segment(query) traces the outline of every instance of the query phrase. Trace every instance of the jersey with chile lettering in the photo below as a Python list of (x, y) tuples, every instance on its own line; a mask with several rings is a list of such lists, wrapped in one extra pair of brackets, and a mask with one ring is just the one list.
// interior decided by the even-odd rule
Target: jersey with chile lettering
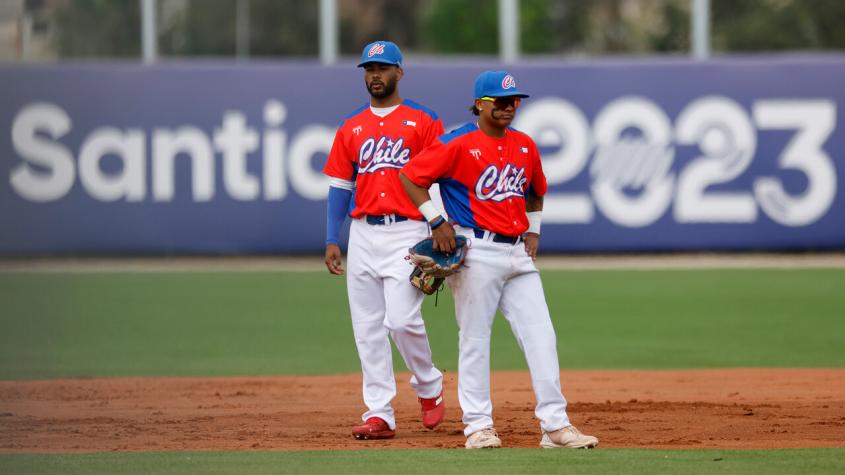
[(442, 123), (433, 111), (410, 100), (404, 100), (397, 108), (384, 117), (380, 117), (372, 112), (368, 103), (347, 117), (337, 132), (323, 173), (332, 177), (355, 182), (354, 200), (350, 215), (353, 219), (367, 215), (398, 214), (411, 219), (422, 220), (422, 215), (407, 196), (398, 178), (398, 173), (408, 161), (434, 142), (444, 131)]
[(402, 174), (415, 184), (424, 188), (430, 187), (432, 183), (438, 182), (444, 207), (451, 220), (462, 226), (483, 229), (508, 236), (519, 236), (527, 230), (526, 197), (529, 190), (537, 196), (543, 196), (547, 190), (547, 184), (538, 150), (532, 139), (527, 135), (514, 129), (508, 128), (503, 138), (499, 139), (490, 136), (481, 131), (476, 124), (468, 124), (442, 136), (430, 147), (404, 167)]

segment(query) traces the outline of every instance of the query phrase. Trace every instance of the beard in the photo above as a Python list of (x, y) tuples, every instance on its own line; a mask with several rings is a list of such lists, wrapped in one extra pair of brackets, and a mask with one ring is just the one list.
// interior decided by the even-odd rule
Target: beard
[(386, 80), (382, 81), (383, 85), (382, 90), (373, 92), (371, 85), (367, 84), (367, 89), (371, 96), (377, 99), (380, 99), (391, 96), (395, 91), (397, 83), (395, 79), (393, 80)]

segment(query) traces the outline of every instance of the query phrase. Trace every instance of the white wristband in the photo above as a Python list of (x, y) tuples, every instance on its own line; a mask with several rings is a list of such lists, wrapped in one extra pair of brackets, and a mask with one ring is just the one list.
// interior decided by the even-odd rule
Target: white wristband
[(348, 180), (332, 177), (330, 180), (330, 186), (333, 187), (350, 191), (353, 191), (355, 188), (355, 181)]
[(428, 222), (430, 222), (440, 216), (440, 214), (431, 200), (429, 200), (424, 203), (418, 207), (418, 208)]
[(535, 211), (531, 212), (528, 212), (527, 215), (529, 226), (526, 232), (535, 233), (539, 235), (541, 226), (542, 216), (542, 211)]

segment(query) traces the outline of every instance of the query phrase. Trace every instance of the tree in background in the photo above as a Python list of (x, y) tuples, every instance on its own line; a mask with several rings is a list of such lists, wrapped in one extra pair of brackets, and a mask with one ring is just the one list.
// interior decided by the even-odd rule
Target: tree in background
[(590, 19), (590, 2), (579, 1), (522, 0), (520, 15), (521, 46), (524, 53), (530, 54), (547, 53), (556, 53), (564, 51), (577, 51), (581, 49), (584, 39), (588, 37), (591, 28)]
[[(49, 6), (53, 43), (60, 58), (90, 57), (106, 58), (113, 57), (139, 57), (141, 52), (140, 7), (138, 0), (49, 0)], [(163, 56), (234, 56), (236, 48), (236, 0), (158, 0), (158, 37), (159, 53)], [(289, 56), (300, 55), (315, 56), (318, 52), (318, 2), (291, 0), (249, 0), (250, 34), (250, 53), (255, 56)]]
[(422, 37), (422, 50), (433, 53), (448, 53), (471, 54), (475, 53), (496, 54), (499, 48), (498, 33), (498, 4), (496, 0), (479, 0), (468, 2), (464, 0), (432, 0), (424, 15)]
[(662, 53), (675, 52), (681, 52), (685, 53), (691, 50), (691, 45), (690, 36), (691, 32), (690, 23), (690, 10), (688, 1), (668, 1), (663, 4), (661, 15), (663, 21), (661, 27), (652, 32), (649, 36), (651, 48), (654, 52)]
[(338, 5), (340, 20), (340, 53), (351, 55), (358, 55), (365, 44), (381, 39), (387, 39), (398, 44), (403, 51), (420, 51), (422, 49), (419, 36), (421, 19), (431, 0), (410, 1), (402, 0), (339, 0)]
[(251, 22), (250, 49), (253, 56), (309, 56), (313, 57), (319, 55), (319, 4), (315, 1), (287, 0), (251, 0), (250, 15)]
[[(523, 54), (592, 55), (624, 54), (687, 53), (690, 49), (690, 0), (521, 0), (521, 45)], [(725, 52), (808, 50), (845, 50), (845, 29), (840, 25), (845, 17), (845, 0), (711, 0), (711, 30), (713, 51)], [(495, 2), (473, 2), (473, 11), (466, 9), (466, 2), (459, 0), (435, 0), (430, 3), (424, 34), (433, 52), (468, 53), (497, 53), (497, 15)]]
[(165, 1), (159, 2), (158, 29), (158, 37), (159, 51), (162, 56), (233, 56), (235, 52), (235, 2), (231, 0), (188, 0), (177, 2)]
[(841, 26), (845, 16), (845, 0), (712, 0), (712, 17), (713, 49), (722, 52), (845, 49), (845, 29)]
[[(652, 36), (672, 27), (665, 24), (661, 14), (665, 5), (670, 5), (688, 21), (687, 0), (520, 0), (520, 41), (523, 54), (578, 55), (598, 55), (628, 53), (648, 53), (654, 49)], [(485, 53), (494, 54), (498, 52), (498, 20), (497, 1), (469, 2), (461, 0), (430, 0), (423, 24), (423, 49), (436, 53)], [(678, 51), (687, 48), (688, 40), (673, 41), (677, 35), (668, 35), (663, 42), (663, 51)]]
[[(236, 54), (236, 28), (237, 0), (164, 0), (160, 2), (159, 39), (160, 49), (163, 55), (178, 56), (232, 56)], [(318, 54), (318, 3), (293, 0), (248, 0), (249, 22), (249, 56), (314, 56)], [(166, 12), (169, 5), (179, 6)]]
[(90, 0), (50, 1), (50, 24), (52, 28), (52, 42), (59, 58), (122, 57), (138, 57), (140, 53), (140, 10), (137, 1)]
[[(521, 0), (521, 42), (523, 54), (582, 55), (688, 53), (690, 46), (690, 0)], [(436, 54), (494, 54), (498, 53), (498, 0), (338, 0), (341, 54), (357, 56), (362, 45), (379, 38), (392, 39), (406, 51)], [(747, 52), (801, 50), (845, 50), (845, 29), (840, 25), (845, 16), (845, 0), (711, 0), (712, 49), (717, 52)], [(140, 8), (137, 0), (43, 0), (50, 13), (51, 38), (59, 58), (92, 57), (138, 57), (140, 53)], [(236, 48), (236, 0), (159, 0), (159, 45), (162, 56), (234, 56)], [(318, 2), (294, 0), (249, 0), (250, 36), (250, 56), (317, 56), (319, 47)]]

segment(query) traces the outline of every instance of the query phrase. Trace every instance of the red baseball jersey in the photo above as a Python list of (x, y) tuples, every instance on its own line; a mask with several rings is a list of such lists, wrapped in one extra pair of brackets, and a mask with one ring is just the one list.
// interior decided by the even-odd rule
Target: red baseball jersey
[(443, 202), (450, 219), (463, 226), (483, 229), (508, 236), (519, 236), (528, 229), (525, 197), (529, 188), (538, 196), (543, 196), (548, 188), (537, 147), (529, 136), (513, 129), (507, 129), (504, 138), (498, 139), (490, 136), (481, 131), (476, 124), (468, 124), (443, 136), (403, 168), (402, 173), (415, 184), (428, 189), (435, 180), (439, 183)]
[(347, 117), (337, 132), (326, 164), (323, 171), (328, 176), (356, 182), (354, 206), (349, 216), (357, 218), (367, 215), (397, 214), (413, 219), (422, 219), (422, 215), (409, 199), (398, 178), (398, 173), (409, 160), (435, 141), (444, 131), (441, 121), (433, 111), (410, 100), (404, 100), (398, 107), (385, 117), (376, 116), (366, 104)]

